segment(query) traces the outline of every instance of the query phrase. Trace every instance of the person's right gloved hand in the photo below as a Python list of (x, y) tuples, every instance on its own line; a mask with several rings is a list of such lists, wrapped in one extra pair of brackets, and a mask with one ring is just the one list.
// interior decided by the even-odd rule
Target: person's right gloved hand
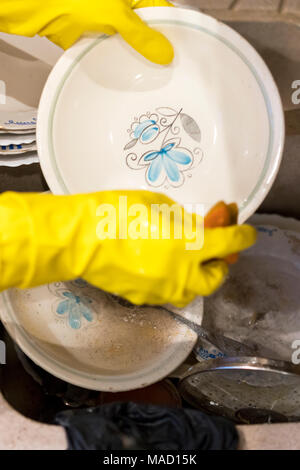
[[(104, 191), (99, 193), (65, 196), (56, 196), (48, 194), (25, 194), (9, 192), (0, 195), (0, 290), (12, 287), (27, 288), (56, 281), (63, 281), (81, 277), (99, 288), (125, 298), (134, 304), (164, 304), (169, 303), (182, 308), (198, 295), (207, 296), (214, 292), (223, 282), (228, 272), (228, 266), (224, 258), (250, 247), (256, 240), (255, 228), (245, 225), (204, 229), (204, 244), (193, 249), (186, 249), (194, 240), (188, 238), (185, 230), (181, 230), (183, 221), (195, 221), (195, 216), (182, 211), (182, 220), (171, 218), (170, 235), (165, 238), (162, 222), (168, 222), (168, 210), (155, 219), (151, 213), (154, 204), (170, 209), (175, 202), (162, 194), (145, 191)], [(124, 208), (125, 200), (129, 212)]]
[(173, 58), (173, 50), (172, 46), (165, 36), (142, 21), (133, 10), (134, 8), (156, 6), (172, 6), (167, 0), (47, 0), (43, 2), (39, 0), (0, 0), (0, 32), (29, 36), (40, 35), (46, 37), (64, 49), (68, 48), (85, 33), (92, 32), (103, 33), (111, 35), (117, 32), (135, 49), (148, 59), (159, 64), (169, 64)]

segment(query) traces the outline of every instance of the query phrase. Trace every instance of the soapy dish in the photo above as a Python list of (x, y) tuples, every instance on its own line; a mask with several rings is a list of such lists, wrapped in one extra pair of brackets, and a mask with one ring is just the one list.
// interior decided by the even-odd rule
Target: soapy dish
[[(2, 294), (0, 312), (1, 320), (12, 337), (25, 353), (37, 364), (54, 375), (75, 385), (85, 388), (112, 392), (131, 390), (152, 384), (167, 376), (183, 362), (193, 349), (198, 335), (189, 328), (173, 319), (169, 313), (153, 307), (137, 307), (104, 292), (88, 284), (81, 279), (66, 283), (57, 283), (26, 290), (11, 289)], [(196, 323), (201, 325), (203, 310), (203, 299), (199, 298), (185, 310), (176, 309), (177, 313)]]

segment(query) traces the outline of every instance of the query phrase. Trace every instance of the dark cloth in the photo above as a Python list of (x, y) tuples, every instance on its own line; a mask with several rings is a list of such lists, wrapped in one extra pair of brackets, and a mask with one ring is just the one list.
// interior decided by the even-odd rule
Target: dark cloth
[(56, 422), (65, 428), (68, 440), (68, 449), (73, 450), (127, 450), (131, 449), (164, 450), (233, 450), (237, 448), (238, 436), (234, 424), (220, 417), (209, 416), (197, 410), (187, 409), (177, 409), (151, 405), (130, 403), (113, 403), (92, 408), (63, 411), (56, 416)]

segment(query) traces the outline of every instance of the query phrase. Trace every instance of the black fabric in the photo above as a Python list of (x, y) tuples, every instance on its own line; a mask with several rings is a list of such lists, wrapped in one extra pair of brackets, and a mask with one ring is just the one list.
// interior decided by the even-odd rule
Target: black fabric
[(62, 411), (56, 416), (56, 422), (65, 428), (68, 440), (68, 449), (73, 450), (121, 450), (125, 449), (194, 450), (233, 450), (237, 448), (238, 436), (234, 424), (220, 417), (211, 417), (197, 410), (168, 408), (150, 405), (130, 403), (114, 403), (86, 409)]

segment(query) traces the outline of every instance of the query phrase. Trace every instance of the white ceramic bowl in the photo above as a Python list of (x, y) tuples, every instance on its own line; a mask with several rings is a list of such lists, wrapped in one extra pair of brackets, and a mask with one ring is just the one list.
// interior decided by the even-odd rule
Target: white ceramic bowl
[[(0, 317), (9, 333), (25, 353), (36, 363), (52, 374), (75, 385), (90, 389), (109, 391), (123, 391), (143, 387), (154, 383), (167, 376), (183, 362), (193, 349), (197, 339), (196, 333), (175, 321), (168, 313), (160, 309), (136, 307), (105, 293), (81, 280), (64, 283), (56, 283), (28, 290), (11, 289), (1, 294)], [(203, 312), (203, 300), (199, 298), (186, 309), (176, 311), (196, 323), (201, 324)]]
[(204, 204), (206, 210), (219, 200), (237, 201), (240, 209), (240, 222), (245, 221), (259, 206), (271, 187), (280, 164), (284, 140), (284, 120), (279, 93), (268, 68), (253, 47), (234, 30), (210, 17), (191, 10), (172, 8), (147, 8), (138, 11), (139, 15), (152, 26), (163, 32), (174, 44), (175, 58), (171, 66), (160, 66), (150, 63), (125, 43), (119, 35), (84, 38), (65, 53), (54, 68), (48, 79), (40, 102), (38, 118), (38, 150), (43, 172), (52, 191), (57, 194), (112, 189), (145, 189), (163, 192), (182, 204)]

